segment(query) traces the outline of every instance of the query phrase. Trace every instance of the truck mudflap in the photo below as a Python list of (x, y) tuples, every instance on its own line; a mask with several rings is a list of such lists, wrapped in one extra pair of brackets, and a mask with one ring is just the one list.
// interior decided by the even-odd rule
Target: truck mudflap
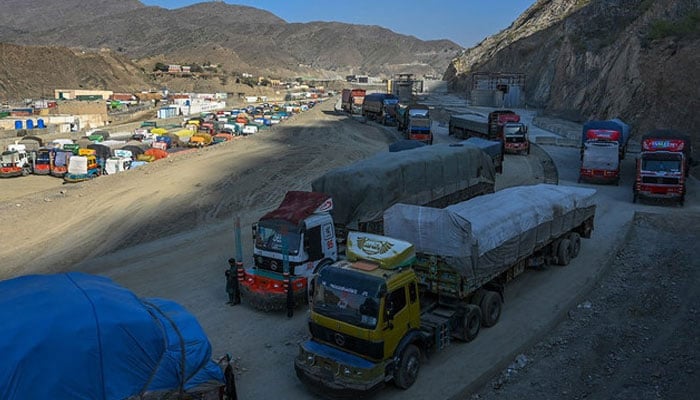
[[(282, 276), (274, 276), (259, 270), (247, 271), (240, 269), (238, 278), (241, 294), (241, 298), (254, 308), (266, 312), (282, 310), (287, 309), (287, 285)], [(301, 305), (306, 305), (308, 300), (307, 295), (307, 279), (303, 277), (292, 277), (292, 283), (294, 303), (295, 308)]]
[(299, 344), (299, 353), (295, 361), (295, 370), (298, 377), (309, 389), (321, 395), (336, 398), (355, 398), (369, 395), (382, 388), (387, 378), (385, 372), (387, 367), (386, 363), (375, 363), (327, 345), (312, 340), (308, 340)]

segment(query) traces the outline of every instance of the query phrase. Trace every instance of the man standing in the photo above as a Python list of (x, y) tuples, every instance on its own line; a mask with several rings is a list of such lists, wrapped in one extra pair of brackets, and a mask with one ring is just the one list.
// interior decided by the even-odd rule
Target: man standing
[(230, 300), (226, 303), (232, 306), (235, 305), (240, 304), (241, 300), (240, 299), (239, 283), (237, 277), (237, 270), (236, 261), (234, 258), (230, 258), (228, 261), (230, 268), (225, 271), (226, 281), (226, 291)]

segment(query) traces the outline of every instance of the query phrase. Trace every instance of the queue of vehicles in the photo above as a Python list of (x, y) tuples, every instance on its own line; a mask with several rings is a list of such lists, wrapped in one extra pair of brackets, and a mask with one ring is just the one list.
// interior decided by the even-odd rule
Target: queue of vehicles
[(317, 101), (309, 101), (304, 103), (286, 103), (281, 105), (266, 103), (256, 106), (250, 105), (246, 107), (219, 111), (185, 119), (182, 126), (159, 126), (157, 121), (143, 121), (140, 126), (133, 131), (128, 140), (115, 140), (110, 138), (110, 132), (103, 130), (92, 131), (78, 140), (67, 139), (56, 139), (46, 143), (40, 138), (35, 136), (26, 136), (14, 143), (7, 146), (0, 156), (0, 178), (24, 176), (31, 174), (52, 176), (64, 179), (66, 183), (78, 182), (94, 178), (104, 174), (113, 174), (131, 169), (166, 157), (172, 152), (178, 151), (182, 148), (200, 148), (256, 133), (287, 119), (294, 114), (308, 110), (315, 105)]

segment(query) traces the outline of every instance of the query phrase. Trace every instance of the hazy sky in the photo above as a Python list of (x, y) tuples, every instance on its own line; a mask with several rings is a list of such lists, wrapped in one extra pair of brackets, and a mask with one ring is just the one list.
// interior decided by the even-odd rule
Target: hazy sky
[[(449, 39), (465, 47), (471, 47), (486, 37), (507, 27), (536, 0), (349, 0), (342, 1), (330, 0), (226, 0), (226, 3), (245, 5), (269, 11), (288, 22), (332, 21), (370, 25), (378, 25), (402, 34), (412, 35), (424, 40), (439, 39)], [(203, 2), (202, 0), (141, 0), (142, 4), (172, 9)]]

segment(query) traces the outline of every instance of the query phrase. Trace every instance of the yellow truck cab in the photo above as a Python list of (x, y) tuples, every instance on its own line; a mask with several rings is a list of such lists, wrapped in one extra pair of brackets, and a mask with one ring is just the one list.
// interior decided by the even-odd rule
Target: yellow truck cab
[(322, 269), (314, 281), (309, 324), (312, 339), (300, 344), (300, 352), (295, 362), (296, 373), (310, 388), (323, 388), (325, 393), (336, 391), (347, 394), (353, 391), (364, 393), (381, 387), (384, 382), (392, 378), (399, 387), (407, 388), (415, 381), (420, 363), (420, 349), (413, 343), (424, 340), (421, 330), (421, 315), (416, 276), (410, 266), (415, 260), (414, 247), (410, 243), (377, 235), (352, 231), (348, 236), (347, 259), (335, 263)]

